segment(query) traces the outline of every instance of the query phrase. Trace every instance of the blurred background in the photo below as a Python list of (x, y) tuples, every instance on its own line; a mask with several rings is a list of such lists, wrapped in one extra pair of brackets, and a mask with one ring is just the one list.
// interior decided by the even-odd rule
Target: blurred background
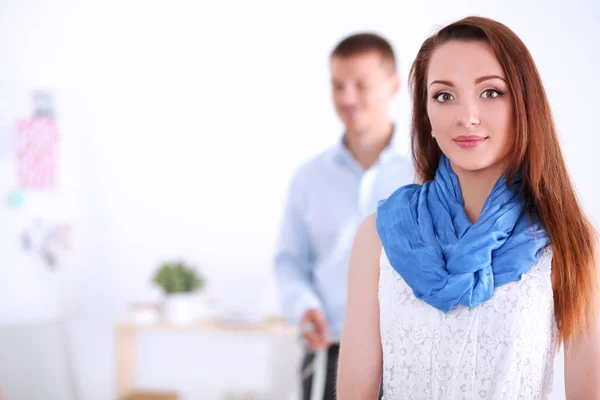
[[(289, 180), (297, 166), (339, 139), (343, 129), (332, 108), (328, 59), (334, 45), (346, 35), (364, 30), (379, 33), (392, 42), (400, 64), (403, 87), (392, 107), (401, 134), (408, 135), (410, 106), (405, 77), (422, 41), (440, 26), (471, 14), (494, 18), (510, 26), (528, 46), (538, 66), (552, 106), (567, 162), (587, 214), (596, 222), (600, 220), (600, 194), (596, 163), (600, 146), (598, 123), (600, 52), (600, 2), (590, 0), (552, 1), (341, 1), (288, 3), (269, 0), (220, 2), (80, 0), (0, 0), (0, 392), (6, 400), (105, 400), (134, 390), (178, 393), (180, 399), (291, 399), (296, 388), (301, 344), (292, 328), (277, 322), (261, 327), (280, 313), (273, 275), (273, 253)], [(194, 311), (213, 323), (185, 325), (187, 314), (179, 308), (168, 323), (156, 322), (168, 310), (163, 289), (152, 280), (163, 263), (180, 261), (197, 269), (203, 286), (194, 299)], [(555, 400), (564, 398), (561, 355), (556, 359)]]

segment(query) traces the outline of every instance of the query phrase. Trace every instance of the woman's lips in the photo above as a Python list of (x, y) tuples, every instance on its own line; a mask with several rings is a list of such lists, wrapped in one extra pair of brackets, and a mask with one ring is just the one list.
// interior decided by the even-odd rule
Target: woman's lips
[(459, 147), (467, 149), (475, 148), (483, 143), (487, 140), (487, 137), (485, 137), (470, 135), (472, 136), (459, 136), (454, 139), (454, 140)]

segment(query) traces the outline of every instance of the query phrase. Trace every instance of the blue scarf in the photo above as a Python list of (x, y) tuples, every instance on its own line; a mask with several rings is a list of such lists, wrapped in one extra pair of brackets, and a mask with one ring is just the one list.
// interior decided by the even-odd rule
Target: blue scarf
[(491, 298), (495, 288), (507, 283), (519, 280), (537, 261), (541, 251), (549, 242), (545, 231), (538, 217), (524, 209), (521, 184), (522, 178), (520, 173), (510, 187), (506, 185), (504, 175), (498, 180), (484, 205), (479, 218), (475, 223), (471, 223), (466, 214), (458, 178), (451, 168), (449, 160), (442, 154), (435, 178), (421, 186), (414, 184), (402, 187), (379, 204), (376, 225), (384, 249), (392, 266), (412, 289), (416, 297), (446, 313), (458, 304), (473, 307)]

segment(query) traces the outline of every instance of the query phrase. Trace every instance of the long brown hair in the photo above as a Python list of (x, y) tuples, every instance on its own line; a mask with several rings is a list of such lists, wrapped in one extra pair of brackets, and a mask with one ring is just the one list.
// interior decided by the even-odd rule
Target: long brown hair
[(595, 231), (580, 207), (562, 155), (548, 100), (535, 64), (527, 48), (514, 32), (504, 25), (490, 19), (478, 17), (467, 17), (445, 27), (425, 41), (419, 51), (410, 71), (410, 86), (413, 99), (413, 111), (411, 131), (412, 152), (417, 178), (422, 182), (433, 179), (442, 153), (436, 141), (431, 138), (431, 126), (427, 112), (427, 73), (431, 56), (437, 47), (451, 40), (471, 41), (482, 40), (490, 44), (507, 78), (513, 108), (515, 137), (509, 157), (506, 177), (508, 182), (512, 181), (519, 169), (523, 168), (523, 188), (525, 207), (537, 212), (547, 231), (553, 250), (552, 269), (556, 279), (554, 298), (556, 318), (559, 324), (559, 339), (568, 341), (578, 336), (587, 325), (586, 317), (590, 311), (596, 311), (596, 292), (598, 284), (595, 255), (596, 238)]

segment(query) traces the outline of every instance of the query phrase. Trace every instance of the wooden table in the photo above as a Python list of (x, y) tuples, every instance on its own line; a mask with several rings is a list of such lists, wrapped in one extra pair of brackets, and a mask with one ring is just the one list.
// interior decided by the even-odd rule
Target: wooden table
[(136, 355), (138, 333), (147, 332), (175, 332), (209, 334), (219, 333), (228, 334), (251, 334), (285, 336), (298, 334), (297, 327), (287, 324), (279, 318), (268, 318), (263, 325), (239, 325), (223, 324), (213, 320), (198, 321), (189, 325), (179, 326), (164, 322), (153, 324), (138, 324), (128, 321), (119, 322), (116, 327), (115, 335), (116, 383), (116, 399), (121, 400), (136, 390)]

